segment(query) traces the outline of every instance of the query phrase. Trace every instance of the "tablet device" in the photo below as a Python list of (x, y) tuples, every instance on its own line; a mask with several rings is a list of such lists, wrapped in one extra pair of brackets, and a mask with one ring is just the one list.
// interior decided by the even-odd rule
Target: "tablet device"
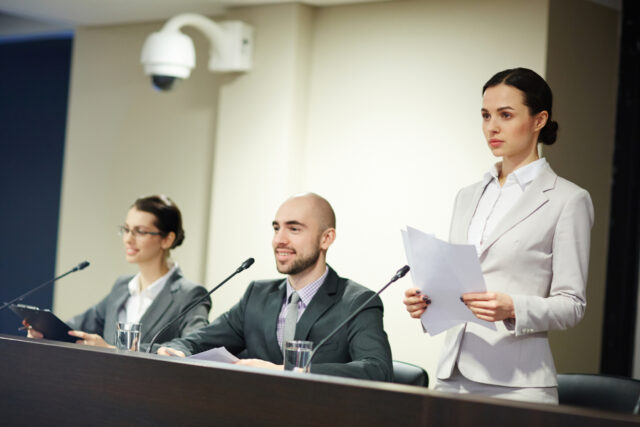
[(69, 342), (74, 342), (79, 338), (71, 336), (67, 333), (71, 328), (49, 310), (43, 310), (38, 307), (20, 304), (14, 304), (8, 307), (19, 317), (24, 320), (35, 329), (43, 333), (44, 338), (54, 340)]

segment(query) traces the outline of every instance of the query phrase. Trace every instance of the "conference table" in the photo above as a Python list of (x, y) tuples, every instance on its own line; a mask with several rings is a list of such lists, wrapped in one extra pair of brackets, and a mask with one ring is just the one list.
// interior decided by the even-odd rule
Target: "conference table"
[(0, 425), (71, 425), (94, 426), (98, 425), (257, 426), (475, 426), (558, 427), (623, 426), (639, 424), (640, 419), (635, 416), (574, 407), (515, 402), (481, 397), (444, 394), (423, 387), (290, 372), (272, 371), (235, 365), (160, 356), (153, 354), (125, 352), (61, 342), (0, 335)]

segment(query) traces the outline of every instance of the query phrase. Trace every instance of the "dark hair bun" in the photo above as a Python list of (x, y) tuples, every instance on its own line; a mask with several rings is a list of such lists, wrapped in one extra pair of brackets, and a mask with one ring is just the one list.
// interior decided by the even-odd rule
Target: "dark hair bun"
[(183, 243), (185, 236), (184, 230), (182, 229), (181, 229), (176, 233), (176, 237), (172, 246), (171, 249), (173, 249), (179, 246)]
[(180, 210), (174, 202), (168, 197), (164, 195), (153, 195), (151, 196), (141, 197), (136, 200), (132, 206), (138, 210), (150, 213), (156, 217), (155, 224), (164, 235), (173, 232), (176, 236), (171, 247), (173, 249), (181, 245), (185, 237), (185, 233), (182, 227), (182, 218)]
[(552, 145), (556, 141), (558, 129), (559, 127), (556, 121), (549, 120), (543, 128), (540, 133), (538, 140), (542, 143), (546, 145)]

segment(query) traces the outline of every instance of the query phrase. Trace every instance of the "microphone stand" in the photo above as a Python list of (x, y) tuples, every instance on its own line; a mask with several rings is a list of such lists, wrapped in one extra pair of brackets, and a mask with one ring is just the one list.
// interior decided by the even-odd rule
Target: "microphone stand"
[(387, 284), (386, 284), (377, 292), (370, 297), (342, 322), (312, 350), (309, 359), (304, 366), (303, 371), (307, 371), (317, 351), (321, 347), (345, 325), (364, 309), (373, 299), (381, 293), (394, 282), (403, 277), (411, 269), (407, 264), (397, 271)]
[(31, 294), (37, 291), (43, 287), (56, 281), (72, 273), (83, 269), (90, 265), (89, 261), (84, 261), (79, 264), (70, 270), (63, 274), (45, 282), (38, 286), (10, 301), (5, 303), (0, 307), (0, 311), (17, 302), (19, 302)]
[(157, 333), (154, 336), (150, 342), (146, 352), (151, 354), (152, 347), (155, 342), (160, 335), (170, 326), (180, 319), (189, 311), (211, 295), (215, 291), (232, 278), (239, 273), (248, 268), (255, 262), (254, 258), (248, 258), (235, 271), (220, 283), (212, 289), (205, 295), (187, 307), (181, 312), (172, 320), (168, 323)]

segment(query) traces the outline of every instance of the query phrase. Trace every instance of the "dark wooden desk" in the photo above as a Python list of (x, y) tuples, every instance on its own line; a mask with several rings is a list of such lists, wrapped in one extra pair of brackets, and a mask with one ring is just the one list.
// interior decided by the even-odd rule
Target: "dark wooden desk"
[(0, 335), (0, 425), (222, 425), (247, 425), (378, 426), (513, 426), (517, 427), (622, 426), (635, 424), (640, 420), (636, 417), (576, 408), (512, 402), (476, 397), (453, 396), (411, 386), (321, 376), (274, 372), (206, 362), (189, 362), (179, 359), (143, 354), (119, 354), (114, 351), (43, 340), (36, 340)]

